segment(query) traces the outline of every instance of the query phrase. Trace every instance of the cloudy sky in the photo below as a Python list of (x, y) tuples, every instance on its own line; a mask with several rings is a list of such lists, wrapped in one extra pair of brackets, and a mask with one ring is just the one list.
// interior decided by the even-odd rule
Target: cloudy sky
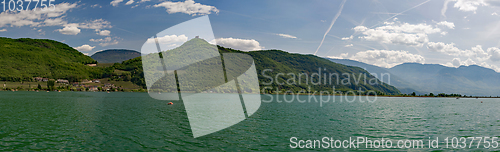
[[(86, 54), (91, 55), (97, 51), (108, 49), (122, 48), (140, 51), (144, 43), (157, 33), (186, 21), (208, 15), (215, 39), (207, 40), (231, 48), (248, 51), (266, 49), (278, 49), (294, 53), (313, 54), (324, 57), (351, 59), (388, 68), (406, 62), (415, 62), (431, 64), (440, 64), (452, 67), (463, 65), (478, 65), (500, 71), (500, 0), (361, 0), (353, 1), (347, 0), (325, 1), (321, 0), (305, 1), (272, 1), (192, 0), (171, 1), (161, 0), (113, 0), (109, 1), (99, 0), (71, 1), (54, 0), (55, 10), (49, 11), (20, 11), (13, 12), (0, 10), (0, 36), (4, 37), (19, 38), (23, 37), (52, 39), (63, 42)], [(193, 35), (172, 34), (160, 37), (160, 43), (181, 43), (193, 38)], [(33, 9), (34, 1), (29, 8)]]

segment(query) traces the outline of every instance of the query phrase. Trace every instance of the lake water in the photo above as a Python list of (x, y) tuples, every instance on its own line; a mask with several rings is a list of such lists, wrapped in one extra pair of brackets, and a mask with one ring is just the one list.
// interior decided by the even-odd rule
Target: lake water
[[(127, 93), (119, 92), (105, 93), (83, 92), (0, 92), (0, 151), (52, 150), (117, 151), (131, 150), (150, 151), (156, 150), (163, 151), (181, 150), (192, 151), (279, 150), (277, 151), (292, 150), (290, 138), (320, 140), (324, 137), (330, 137), (341, 140), (359, 137), (365, 137), (373, 140), (390, 139), (396, 144), (396, 140), (424, 140), (424, 149), (387, 148), (367, 149), (363, 146), (357, 148), (343, 149), (312, 149), (320, 150), (428, 150), (428, 139), (439, 138), (439, 147), (431, 150), (476, 150), (475, 144), (470, 148), (462, 148), (445, 147), (444, 138), (463, 137), (500, 137), (500, 99), (465, 99), (445, 98), (379, 98), (374, 102), (340, 102), (340, 97), (336, 97), (336, 102), (330, 102), (320, 106), (317, 102), (302, 103), (295, 100), (290, 103), (280, 102), (275, 99), (270, 102), (263, 102), (259, 110), (247, 119), (229, 128), (201, 137), (193, 138), (184, 106), (181, 102), (174, 102), (174, 105), (167, 105), (165, 101), (160, 101), (150, 98), (147, 93)], [(261, 96), (265, 100), (269, 100), (269, 96)], [(496, 150), (500, 148), (491, 148), (482, 150)], [(304, 100), (308, 96), (299, 96)], [(484, 148), (482, 143), (479, 148)]]

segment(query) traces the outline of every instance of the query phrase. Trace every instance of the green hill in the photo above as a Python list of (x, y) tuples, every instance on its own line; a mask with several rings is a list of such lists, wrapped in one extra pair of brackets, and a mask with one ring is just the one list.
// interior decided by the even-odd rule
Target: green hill
[[(362, 68), (344, 65), (335, 63), (323, 58), (312, 55), (293, 54), (278, 50), (254, 51), (248, 52), (244, 52), (218, 46), (219, 52), (222, 53), (234, 52), (248, 54), (254, 58), (256, 67), (261, 87), (269, 86), (274, 88), (273, 91), (277, 88), (281, 90), (290, 90), (297, 92), (303, 89), (308, 90), (309, 86), (314, 91), (331, 91), (334, 85), (337, 91), (347, 91), (360, 89), (364, 91), (371, 90), (386, 94), (399, 94), (400, 92), (394, 87), (381, 82)], [(335, 73), (339, 75), (339, 80), (343, 80), (347, 79), (352, 83), (345, 85), (337, 83), (337, 79), (334, 77), (332, 85), (331, 83), (316, 85), (311, 84), (309, 79), (309, 85), (303, 82), (306, 82), (305, 77), (300, 81), (303, 83), (296, 83), (295, 85), (279, 85), (275, 83), (268, 85), (263, 84), (270, 81), (269, 76), (275, 80), (273, 81), (285, 82), (291, 78), (288, 74), (292, 73), (297, 76), (306, 73), (311, 78), (313, 73), (318, 73), (318, 68), (321, 68), (321, 73)], [(114, 68), (132, 72), (132, 82), (144, 87), (145, 87), (144, 72), (143, 70), (141, 56), (130, 60), (124, 61), (123, 64), (114, 64)], [(195, 38), (190, 40), (177, 48), (170, 50), (171, 54), (179, 54), (177, 52), (182, 53), (184, 50), (194, 46), (204, 48), (208, 48), (209, 44), (204, 40)], [(367, 82), (370, 80), (375, 79), (379, 84), (371, 85), (364, 82), (365, 78), (361, 76), (360, 83), (353, 83), (356, 81), (354, 77), (358, 78), (359, 75), (366, 75)], [(265, 76), (261, 73), (266, 69), (271, 69), (272, 72), (268, 71)], [(314, 82), (318, 82), (320, 80), (313, 76)], [(212, 75), (209, 73), (199, 73), (205, 75)], [(348, 73), (350, 77), (341, 74), (344, 73)], [(279, 73), (284, 73), (284, 75), (275, 76)], [(320, 79), (323, 83), (324, 79)], [(299, 79), (294, 79), (298, 82)]]
[(109, 49), (111, 50), (106, 50), (98, 52), (92, 55), (91, 58), (99, 62), (100, 63), (120, 63), (123, 61), (135, 58), (140, 56), (142, 55), (138, 52), (133, 50), (117, 49)]
[(0, 80), (5, 81), (32, 81), (32, 77), (43, 77), (56, 79), (61, 78), (73, 80), (72, 79), (76, 78), (80, 79), (101, 77), (102, 69), (100, 68), (87, 66), (84, 64), (92, 63), (96, 63), (96, 61), (67, 45), (56, 41), (44, 39), (36, 39), (22, 38), (18, 39), (4, 38), (0, 38)]

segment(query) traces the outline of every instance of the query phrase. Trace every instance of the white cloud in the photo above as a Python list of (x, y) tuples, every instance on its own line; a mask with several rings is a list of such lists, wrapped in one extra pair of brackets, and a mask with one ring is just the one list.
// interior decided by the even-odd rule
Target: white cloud
[(94, 4), (96, 5), (91, 5), (92, 8), (97, 8), (97, 7), (101, 8), (103, 7), (98, 4)]
[(78, 35), (76, 34), (80, 33), (81, 30), (76, 26), (72, 25), (67, 25), (69, 26), (66, 26), (62, 29), (58, 29), (57, 32), (58, 30), (61, 34), (68, 35)]
[(354, 45), (352, 44), (348, 44), (348, 45), (343, 46), (345, 47), (352, 47)]
[(367, 30), (368, 30), (368, 28), (364, 26), (357, 26), (353, 28), (354, 31), (359, 32), (363, 32)]
[(296, 39), (297, 37), (287, 34), (275, 34), (284, 38), (289, 38)]
[(447, 0), (445, 3), (445, 5), (442, 10), (442, 14), (444, 14), (445, 11), (446, 13), (446, 6), (447, 2), (453, 1), (457, 1), (456, 2), (454, 5), (454, 7), (459, 9), (460, 11), (467, 12), (471, 12), (475, 13), (479, 6), (500, 6), (500, 1), (498, 0)]
[(342, 40), (349, 40), (353, 39), (353, 35), (349, 36), (351, 37), (344, 37), (340, 39)]
[(489, 4), (484, 0), (457, 0), (457, 1), (454, 5), (454, 7), (460, 9), (458, 10), (466, 12), (473, 11), (475, 13), (476, 13), (477, 7), (480, 6), (488, 6)]
[(95, 46), (91, 46), (86, 44), (81, 46), (75, 47), (73, 48), (81, 52), (88, 52), (92, 51), (93, 48), (95, 48)]
[(491, 55), (490, 60), (495, 61), (500, 61), (500, 49), (496, 47), (492, 47), (487, 49), (488, 54), (490, 54)]
[(67, 24), (67, 21), (65, 21), (61, 18), (52, 18), (54, 19), (48, 18), (50, 19), (45, 19), (43, 22), (43, 26), (61, 26)]
[[(188, 37), (183, 34), (184, 35), (178, 35), (180, 36), (174, 35), (166, 35), (162, 37), (158, 37), (158, 42), (160, 45), (163, 44), (170, 44), (182, 42), (182, 43), (187, 41), (188, 39)], [(148, 43), (156, 43), (155, 40), (156, 39), (150, 38), (145, 42)]]
[(80, 33), (81, 29), (91, 29), (98, 30), (112, 27), (109, 22), (102, 19), (97, 19), (92, 21), (88, 21), (80, 23), (69, 23), (65, 19), (67, 12), (77, 7), (77, 3), (62, 3), (55, 5), (55, 11), (24, 11), (16, 12), (7, 11), (0, 13), (0, 27), (8, 27), (6, 26), (15, 27), (19, 27), (26, 26), (35, 27), (58, 26), (62, 27), (62, 29), (56, 30), (64, 34), (71, 35), (75, 35)]
[(253, 39), (246, 39), (228, 38), (218, 38), (215, 40), (217, 44), (222, 46), (238, 50), (246, 51), (261, 50), (265, 48), (263, 47), (261, 47), (258, 41), (257, 41)]
[(413, 63), (424, 63), (426, 59), (422, 56), (417, 54), (413, 54), (406, 51), (386, 50), (368, 50), (366, 51), (358, 52), (350, 58), (350, 59), (382, 67), (389, 68), (399, 64), (410, 62)]
[(6, 32), (8, 30), (6, 29), (0, 29), (0, 32)]
[(129, 5), (134, 3), (134, 0), (129, 0), (129, 1), (125, 3), (125, 5)]
[(166, 1), (159, 4), (154, 5), (153, 7), (164, 7), (169, 14), (176, 13), (183, 13), (188, 14), (193, 16), (211, 14), (211, 12), (213, 12), (218, 13), (219, 11), (216, 7), (207, 5), (199, 4), (201, 3), (196, 3), (192, 0), (187, 0), (183, 2), (174, 2)]
[(446, 13), (448, 7), (448, 3), (452, 1), (455, 1), (453, 0), (445, 0), (443, 7), (441, 10), (441, 15), (445, 17), (446, 17), (445, 13)]
[(458, 66), (462, 65), (460, 58), (454, 58), (452, 61), (452, 65), (455, 67), (460, 67)]
[(453, 22), (442, 21), (436, 24), (442, 26), (449, 28), (450, 29), (454, 29), (455, 26)]
[(342, 53), (338, 56), (327, 56), (328, 58), (339, 59), (347, 59), (348, 53)]
[(455, 45), (454, 43), (446, 44), (442, 42), (430, 42), (427, 44), (427, 48), (431, 51), (444, 53), (449, 55), (458, 56), (464, 52), (453, 45)]
[(448, 62), (449, 63), (445, 64), (446, 66), (455, 67), (463, 66), (478, 65), (482, 67), (492, 69), (497, 72), (500, 72), (500, 68), (498, 66), (489, 64), (485, 62), (480, 63), (482, 64), (477, 64), (473, 59), (469, 58), (467, 60), (463, 61), (462, 62), (460, 58), (454, 58), (452, 61), (452, 63)]
[(453, 68), (454, 67), (458, 67), (463, 65), (466, 66), (472, 65), (476, 65), (476, 62), (469, 58), (467, 60), (463, 61), (459, 58), (454, 58), (452, 61)]
[(99, 45), (103, 47), (111, 45), (115, 45), (119, 43), (120, 42), (116, 39), (118, 39), (116, 36), (115, 39), (114, 39), (110, 37), (107, 37), (103, 39), (91, 39), (88, 41), (95, 42), (99, 42)]
[(493, 70), (500, 73), (500, 67), (496, 66), (497, 65), (492, 65), (488, 64), (485, 62), (481, 63), (480, 66), (487, 68), (493, 69)]
[(428, 34), (441, 33), (441, 28), (434, 28), (433, 26), (425, 24), (426, 23), (416, 24), (403, 23), (397, 22), (398, 23), (390, 22), (384, 22), (385, 25), (372, 29), (362, 26), (357, 26), (352, 29), (357, 32), (361, 32), (366, 36), (362, 36), (358, 37), (369, 41), (376, 41), (381, 43), (394, 44), (404, 45), (408, 46), (421, 47), (428, 42)]
[(123, 2), (123, 0), (113, 0), (113, 1), (109, 3), (113, 6), (118, 6), (119, 3)]
[(496, 16), (500, 16), (495, 12), (490, 15)]
[[(477, 45), (473, 47), (469, 50), (462, 50), (454, 46), (455, 45), (454, 43), (446, 44), (442, 42), (428, 42), (427, 47), (430, 51), (439, 52), (449, 55), (454, 56), (460, 56), (470, 58), (472, 58), (479, 61), (484, 61), (490, 58), (491, 56), (489, 53), (483, 50), (481, 45)], [(493, 50), (493, 48), (489, 48), (488, 50)], [(496, 51), (491, 51), (491, 53), (495, 52)]]
[[(55, 6), (56, 10), (52, 11), (13, 11), (15, 12), (9, 11), (5, 11), (0, 14), (0, 27), (10, 26), (13, 27), (29, 26), (34, 27), (48, 26), (57, 25), (62, 25), (66, 23), (66, 22), (62, 20), (67, 11), (77, 7), (76, 3), (71, 4), (69, 3), (61, 3), (56, 5)], [(52, 19), (52, 20), (45, 23), (46, 19)], [(55, 21), (61, 22), (57, 24)]]
[(151, 0), (141, 0), (139, 3), (147, 2)]
[(108, 21), (101, 19), (96, 19), (96, 20), (84, 22), (83, 23), (79, 23), (78, 27), (80, 28), (87, 29), (91, 29), (98, 30), (106, 28), (112, 28), (112, 27)]
[(104, 30), (97, 32), (98, 35), (105, 36), (109, 36), (110, 35), (110, 31), (108, 30)]
[(462, 65), (468, 66), (471, 65), (476, 65), (476, 62), (469, 58), (467, 60), (462, 62)]

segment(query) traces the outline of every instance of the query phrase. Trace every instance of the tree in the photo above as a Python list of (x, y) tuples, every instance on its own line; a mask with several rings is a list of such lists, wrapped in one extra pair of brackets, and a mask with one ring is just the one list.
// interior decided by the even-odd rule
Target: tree
[(434, 95), (435, 94), (431, 93), (428, 95), (434, 97)]
[(39, 83), (37, 87), (39, 91), (40, 90), (42, 89), (42, 88), (40, 84)]
[(54, 89), (55, 81), (51, 80), (47, 81), (47, 84), (48, 90), (52, 91)]
[(416, 96), (416, 93), (414, 92), (410, 95), (415, 96)]

